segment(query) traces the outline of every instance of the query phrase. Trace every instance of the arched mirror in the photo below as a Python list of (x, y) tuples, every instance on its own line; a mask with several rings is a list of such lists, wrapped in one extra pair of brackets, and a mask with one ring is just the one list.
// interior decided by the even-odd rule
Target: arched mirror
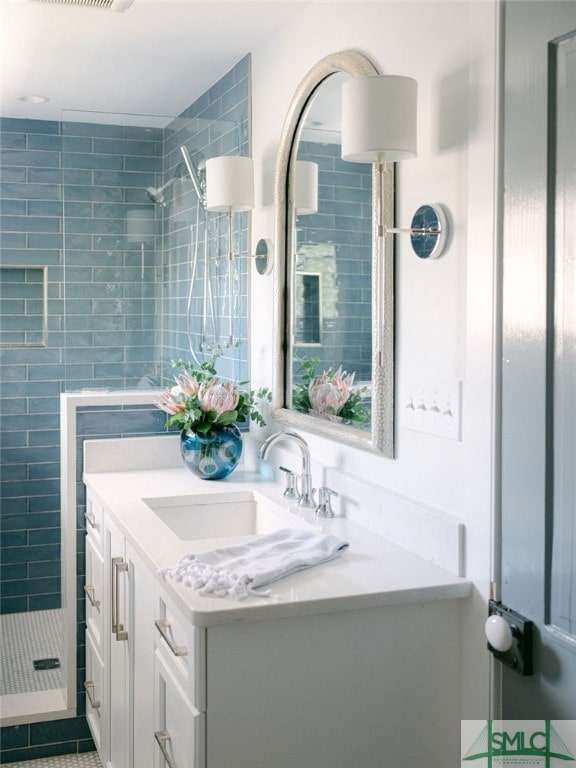
[(394, 196), (393, 164), (386, 164), (382, 177), (371, 164), (346, 162), (341, 159), (341, 85), (346, 79), (378, 74), (373, 65), (358, 52), (347, 51), (327, 56), (318, 62), (301, 82), (289, 107), (282, 132), (275, 177), (276, 251), (278, 255), (275, 288), (275, 353), (274, 418), (281, 423), (329, 436), (342, 442), (392, 457), (394, 448), (394, 302), (393, 237), (381, 235), (380, 223), (392, 227)]

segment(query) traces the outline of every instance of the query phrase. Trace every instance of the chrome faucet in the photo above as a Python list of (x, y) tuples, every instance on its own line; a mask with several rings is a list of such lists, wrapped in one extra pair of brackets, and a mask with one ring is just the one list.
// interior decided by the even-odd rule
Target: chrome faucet
[(312, 479), (310, 465), (311, 464), (309, 447), (305, 440), (299, 435), (293, 432), (288, 431), (286, 432), (278, 432), (267, 438), (260, 449), (259, 456), (260, 460), (265, 460), (269, 449), (275, 444), (282, 441), (287, 442), (293, 442), (300, 448), (302, 456), (302, 470), (300, 480), (300, 492), (298, 502), (299, 506), (310, 508), (315, 508), (314, 491), (312, 487)]

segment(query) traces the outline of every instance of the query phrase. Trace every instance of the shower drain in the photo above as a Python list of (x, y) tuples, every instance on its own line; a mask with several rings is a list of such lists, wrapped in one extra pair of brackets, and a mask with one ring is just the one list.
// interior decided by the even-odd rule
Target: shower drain
[(45, 659), (38, 659), (33, 661), (34, 670), (37, 671), (56, 669), (60, 668), (60, 660), (57, 658), (47, 658)]

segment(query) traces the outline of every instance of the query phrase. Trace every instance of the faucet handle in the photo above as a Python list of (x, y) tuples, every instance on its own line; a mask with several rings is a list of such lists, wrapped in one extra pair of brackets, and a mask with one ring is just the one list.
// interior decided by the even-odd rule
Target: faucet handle
[(297, 477), (294, 472), (285, 467), (281, 466), (278, 468), (286, 474), (286, 485), (283, 496), (290, 500), (298, 500), (300, 497), (297, 487)]
[(315, 511), (316, 517), (327, 518), (333, 518), (335, 515), (331, 505), (331, 497), (334, 496), (338, 497), (340, 494), (329, 488), (324, 486), (319, 488), (319, 503)]

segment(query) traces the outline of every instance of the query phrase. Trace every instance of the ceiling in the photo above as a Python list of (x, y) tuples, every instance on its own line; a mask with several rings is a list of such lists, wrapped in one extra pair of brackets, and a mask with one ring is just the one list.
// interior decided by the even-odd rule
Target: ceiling
[[(31, 0), (0, 0), (0, 116), (60, 120), (65, 110), (173, 117), (178, 115), (239, 61), (314, 0), (262, 0), (251, 2), (240, 0), (135, 0), (126, 12), (118, 13), (100, 8), (65, 4), (71, 0), (48, 3)], [(40, 95), (50, 98), (46, 104), (32, 104), (20, 101), (21, 96)], [(75, 119), (67, 112), (64, 119)]]

